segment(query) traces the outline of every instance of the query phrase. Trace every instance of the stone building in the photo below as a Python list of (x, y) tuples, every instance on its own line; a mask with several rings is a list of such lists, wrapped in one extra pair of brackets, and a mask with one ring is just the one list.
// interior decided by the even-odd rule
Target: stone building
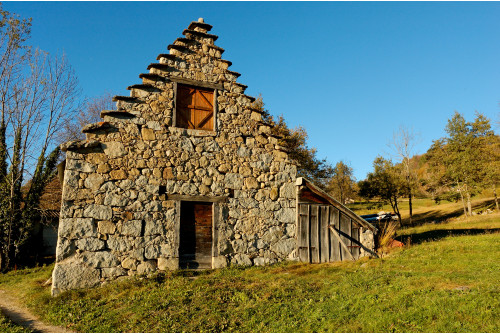
[[(182, 32), (184, 36), (168, 46), (170, 53), (157, 56), (158, 63), (148, 65), (149, 73), (140, 74), (143, 83), (130, 86), (130, 97), (116, 96), (117, 110), (102, 110), (103, 122), (88, 125), (82, 130), (88, 139), (61, 145), (66, 155), (56, 261), (53, 277), (53, 295), (71, 288), (88, 287), (122, 276), (185, 268), (220, 268), (229, 265), (264, 265), (287, 259), (300, 259), (297, 238), (297, 204), (307, 185), (303, 179), (297, 187), (297, 168), (278, 144), (278, 140), (271, 133), (271, 127), (262, 120), (261, 111), (253, 107), (254, 98), (244, 94), (246, 86), (236, 80), (241, 75), (228, 69), (232, 62), (222, 59), (223, 49), (214, 44), (218, 36), (209, 33), (212, 27), (199, 19)], [(373, 227), (364, 224), (360, 236), (369, 230), (373, 239)], [(362, 226), (355, 216), (350, 222)], [(306, 202), (315, 203), (312, 195)]]

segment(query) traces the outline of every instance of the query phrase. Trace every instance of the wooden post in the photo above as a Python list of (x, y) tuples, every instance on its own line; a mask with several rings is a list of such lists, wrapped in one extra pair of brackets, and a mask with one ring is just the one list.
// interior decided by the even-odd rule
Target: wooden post
[(296, 185), (296, 239), (296, 254), (298, 259), (300, 260), (300, 240), (301, 233), (300, 212), (299, 204), (300, 190), (300, 186)]
[(308, 234), (307, 241), (307, 246), (308, 262), (311, 263), (311, 232), (311, 207), (312, 206), (308, 205), (307, 220), (307, 232), (308, 230), (307, 236)]

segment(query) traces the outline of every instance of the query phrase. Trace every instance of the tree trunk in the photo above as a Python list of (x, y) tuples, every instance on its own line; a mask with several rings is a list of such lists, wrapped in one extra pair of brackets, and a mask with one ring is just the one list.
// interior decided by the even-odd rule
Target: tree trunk
[(409, 222), (410, 226), (413, 226), (412, 215), (412, 195), (411, 188), (409, 188)]
[(496, 189), (496, 183), (493, 187), (493, 190), (495, 202), (496, 211), (499, 211), (499, 206), (497, 194)]
[(472, 216), (472, 211), (471, 200), (471, 196), (469, 192), (466, 192), (467, 198), (467, 207), (469, 215), (470, 216)]
[(398, 205), (397, 196), (394, 200), (394, 202), (392, 198), (391, 197), (390, 202), (391, 206), (398, 217), (399, 228), (400, 227), (402, 227), (402, 221), (401, 214), (400, 214)]
[(464, 215), (467, 216), (467, 211), (465, 203), (464, 198), (462, 191), (463, 190), (459, 190), (459, 191), (461, 198), (461, 199), (463, 206), (464, 211)]

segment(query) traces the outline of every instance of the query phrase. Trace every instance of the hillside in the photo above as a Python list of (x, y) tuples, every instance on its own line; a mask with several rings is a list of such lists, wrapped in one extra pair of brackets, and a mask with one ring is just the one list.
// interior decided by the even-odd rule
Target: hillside
[(445, 224), (430, 224), (400, 232), (404, 237), (412, 236), (412, 246), (397, 250), (383, 259), (366, 259), (350, 262), (317, 265), (285, 263), (268, 267), (234, 268), (202, 272), (178, 271), (146, 279), (136, 278), (110, 283), (97, 289), (66, 293), (56, 298), (50, 298), (49, 288), (40, 286), (50, 275), (51, 267), (14, 272), (0, 276), (0, 288), (17, 292), (30, 307), (48, 322), (82, 332), (339, 332), (496, 332), (500, 330), (499, 301), (500, 214), (475, 217), (466, 222), (459, 220), (450, 221)]

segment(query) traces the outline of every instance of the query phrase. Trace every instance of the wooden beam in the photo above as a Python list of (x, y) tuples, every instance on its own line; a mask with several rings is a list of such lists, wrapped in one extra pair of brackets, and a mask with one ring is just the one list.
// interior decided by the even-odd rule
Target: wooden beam
[(330, 225), (329, 227), (332, 231), (333, 233), (340, 242), (341, 245), (349, 256), (353, 261), (355, 260), (352, 254), (351, 253), (349, 248), (345, 244), (338, 233), (334, 228), (334, 227)]

